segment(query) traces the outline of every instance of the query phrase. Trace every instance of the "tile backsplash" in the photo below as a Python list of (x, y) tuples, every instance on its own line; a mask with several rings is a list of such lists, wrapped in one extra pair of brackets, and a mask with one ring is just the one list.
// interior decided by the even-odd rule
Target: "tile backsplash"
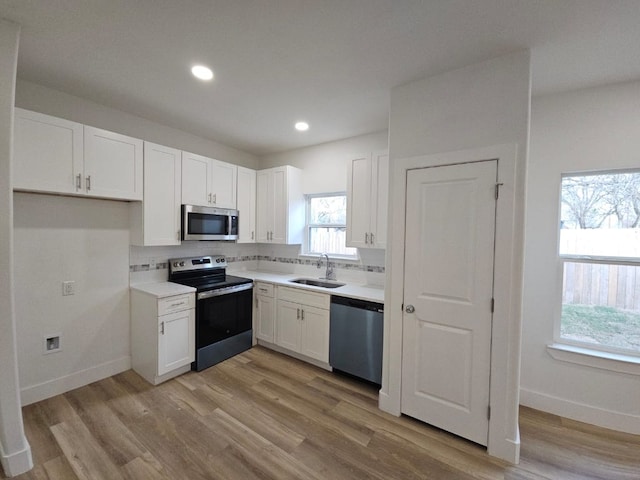
[[(259, 270), (319, 277), (325, 267), (324, 262), (321, 268), (317, 269), (317, 258), (300, 255), (300, 245), (240, 244), (230, 242), (185, 242), (181, 245), (161, 247), (130, 247), (130, 284), (165, 281), (168, 277), (168, 259), (204, 255), (225, 255), (228, 265), (228, 272), (240, 274), (244, 270)], [(384, 250), (362, 249), (358, 251), (361, 258), (357, 261), (330, 259), (338, 280), (375, 285), (384, 285), (385, 263)]]

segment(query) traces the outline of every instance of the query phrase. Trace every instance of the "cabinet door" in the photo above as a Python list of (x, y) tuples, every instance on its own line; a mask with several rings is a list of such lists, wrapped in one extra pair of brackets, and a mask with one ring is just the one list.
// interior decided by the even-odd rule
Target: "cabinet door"
[(138, 139), (91, 127), (84, 126), (84, 160), (85, 192), (93, 196), (129, 200), (143, 200), (143, 141)]
[(300, 352), (300, 318), (301, 308), (299, 304), (279, 300), (277, 303), (276, 330), (276, 344), (282, 347), (296, 352)]
[[(83, 171), (83, 128), (81, 124), (22, 109), (16, 108), (15, 113), (14, 153), (13, 166), (13, 188), (56, 193), (79, 193), (83, 191), (84, 179), (82, 175)], [(77, 179), (82, 183), (78, 187)]]
[(256, 314), (256, 338), (272, 343), (274, 342), (275, 313), (276, 307), (274, 298), (257, 295), (256, 298), (257, 303)]
[(209, 158), (186, 152), (182, 152), (182, 203), (186, 204), (204, 206), (211, 206), (209, 199), (209, 195), (211, 191), (210, 185), (211, 171), (211, 163)]
[(365, 248), (370, 246), (369, 241), (371, 230), (370, 225), (371, 203), (371, 190), (372, 164), (370, 155), (351, 160), (349, 164), (348, 169), (347, 200), (347, 233), (346, 240), (347, 246)]
[(248, 168), (238, 167), (237, 178), (237, 208), (239, 211), (239, 230), (238, 243), (256, 243), (256, 171)]
[(271, 171), (257, 171), (257, 182), (256, 193), (257, 197), (256, 210), (256, 236), (257, 242), (264, 243), (269, 242), (270, 232), (272, 229), (273, 219), (272, 221), (273, 209), (273, 185)]
[(371, 232), (374, 237), (371, 242), (375, 248), (386, 248), (387, 228), (388, 196), (389, 170), (389, 157), (387, 153), (382, 153), (374, 154), (373, 159), (373, 163), (375, 170), (372, 176), (372, 196), (371, 205), (374, 206), (371, 215), (371, 221), (372, 223)]
[(329, 358), (329, 311), (310, 306), (302, 305), (301, 324), (301, 332), (300, 353), (307, 356), (323, 362), (328, 362)]
[(222, 208), (237, 209), (236, 190), (236, 186), (237, 166), (228, 163), (215, 160), (211, 160), (211, 205), (215, 207)]
[(195, 309), (189, 309), (183, 311), (159, 317), (158, 346), (158, 377), (175, 369), (188, 364), (195, 360)]
[(288, 203), (287, 174), (284, 168), (273, 169), (272, 176), (273, 204), (273, 211), (272, 216), (273, 220), (272, 233), (270, 237), (272, 243), (287, 244), (287, 215), (289, 214)]
[(144, 179), (143, 224), (144, 246), (160, 245), (180, 245), (181, 173), (181, 152), (175, 149), (145, 142), (144, 147)]

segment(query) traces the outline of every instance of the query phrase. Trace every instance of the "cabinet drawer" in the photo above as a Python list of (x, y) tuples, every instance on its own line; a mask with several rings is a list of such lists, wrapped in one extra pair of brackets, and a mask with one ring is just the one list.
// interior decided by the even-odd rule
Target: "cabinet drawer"
[(196, 307), (195, 306), (195, 294), (184, 294), (163, 298), (158, 300), (158, 315), (160, 316), (175, 312)]
[(274, 297), (274, 285), (269, 283), (260, 282), (256, 282), (255, 285), (255, 291), (257, 295), (268, 297)]
[(330, 295), (321, 293), (307, 291), (305, 290), (287, 287), (281, 287), (279, 286), (277, 291), (278, 293), (278, 299), (315, 307), (328, 310), (330, 306)]

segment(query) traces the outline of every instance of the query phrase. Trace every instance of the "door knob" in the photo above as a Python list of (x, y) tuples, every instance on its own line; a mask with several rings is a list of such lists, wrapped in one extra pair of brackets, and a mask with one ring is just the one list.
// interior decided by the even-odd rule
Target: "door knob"
[(414, 313), (415, 309), (413, 305), (407, 305), (405, 308), (405, 312), (408, 313)]

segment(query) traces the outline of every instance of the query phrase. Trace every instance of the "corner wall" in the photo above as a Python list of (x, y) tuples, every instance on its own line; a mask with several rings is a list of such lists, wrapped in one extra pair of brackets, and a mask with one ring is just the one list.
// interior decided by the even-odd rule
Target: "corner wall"
[(532, 106), (531, 145), (527, 190), (526, 242), (525, 246), (524, 309), (521, 400), (524, 405), (585, 422), (640, 435), (640, 365), (629, 366), (636, 374), (622, 373), (556, 360), (549, 355), (546, 346), (554, 342), (554, 321), (559, 312), (561, 282), (557, 251), (561, 174), (595, 170), (640, 168), (640, 81), (533, 98)]
[[(525, 179), (528, 142), (530, 95), (530, 52), (524, 51), (497, 58), (392, 89), (390, 119), (390, 159), (392, 175), (389, 211), (395, 220), (403, 215), (404, 198), (396, 198), (396, 189), (405, 182), (400, 159), (482, 148), (505, 149), (513, 151), (513, 179), (506, 186), (512, 199), (512, 217), (505, 223), (509, 233), (496, 238), (511, 248), (497, 253), (496, 264), (500, 263), (502, 271), (508, 271), (507, 279), (498, 279), (513, 292), (498, 309), (504, 309), (500, 325), (506, 328), (495, 329), (492, 335), (491, 398), (492, 414), (489, 431), (489, 454), (517, 463), (519, 455), (518, 405), (520, 361), (521, 312)], [(383, 367), (383, 383), (380, 395), (381, 409), (397, 414), (401, 413), (402, 347), (403, 248), (394, 232), (393, 223), (390, 219), (386, 262), (385, 317), (385, 337)]]
[(16, 24), (0, 19), (0, 462), (6, 475), (13, 476), (26, 472), (33, 467), (30, 447), (25, 437), (21, 411), (17, 363), (16, 326), (14, 311), (14, 294), (13, 273), (14, 269), (13, 248), (13, 207), (11, 165), (13, 134), (13, 108), (20, 27)]

